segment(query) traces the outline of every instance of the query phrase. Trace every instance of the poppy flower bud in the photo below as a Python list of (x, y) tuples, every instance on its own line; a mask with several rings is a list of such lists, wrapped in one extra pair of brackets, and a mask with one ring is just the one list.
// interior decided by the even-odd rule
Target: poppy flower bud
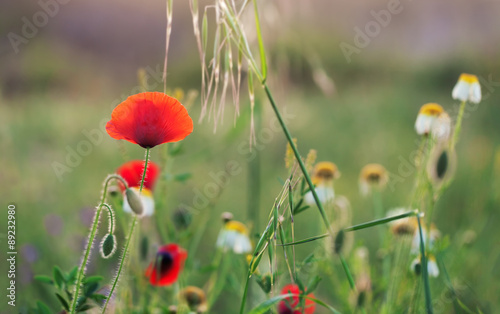
[(116, 251), (117, 246), (116, 243), (116, 239), (115, 235), (107, 233), (101, 242), (100, 247), (100, 253), (102, 257), (102, 258), (106, 259), (111, 257)]
[(343, 247), (345, 238), (345, 232), (342, 230), (340, 230), (337, 235), (335, 239), (334, 246), (334, 250), (336, 254), (339, 254), (341, 251)]
[(125, 201), (127, 202), (134, 213), (139, 216), (143, 214), (144, 211), (143, 208), (142, 202), (140, 197), (133, 189), (129, 188), (127, 189), (126, 190), (125, 197)]

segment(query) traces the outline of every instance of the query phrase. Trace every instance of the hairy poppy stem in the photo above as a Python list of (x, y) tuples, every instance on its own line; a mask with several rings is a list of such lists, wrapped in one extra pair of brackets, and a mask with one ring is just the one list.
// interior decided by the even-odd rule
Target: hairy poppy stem
[[(101, 313), (105, 313), (107, 307), (111, 298), (116, 287), (124, 265), (133, 235), (137, 221), (138, 220), (137, 215), (133, 215), (133, 219), (129, 231), (122, 255), (117, 273), (113, 281), (113, 283)], [(141, 194), (144, 184), (149, 158), (150, 148), (146, 148), (145, 159), (144, 169), (142, 177), (139, 192)]]
[[(85, 273), (86, 266), (90, 255), (92, 244), (96, 235), (99, 222), (100, 215), (103, 207), (107, 207), (109, 211), (112, 211), (109, 205), (105, 204), (107, 193), (108, 186), (109, 182), (113, 179), (120, 180), (127, 188), (129, 184), (119, 175), (114, 174), (106, 177), (104, 182), (102, 194), (101, 201), (97, 208), (92, 226), (87, 244), (79, 270), (75, 284), (75, 289), (71, 306), (71, 313), (75, 313), (76, 311), (80, 290)], [(114, 220), (111, 225), (110, 229), (114, 230)], [(109, 218), (112, 219), (111, 213)]]

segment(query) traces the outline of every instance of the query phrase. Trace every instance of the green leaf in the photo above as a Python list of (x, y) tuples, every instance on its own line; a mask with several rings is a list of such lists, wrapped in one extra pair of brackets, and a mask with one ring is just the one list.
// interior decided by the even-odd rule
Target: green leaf
[(85, 277), (83, 281), (83, 282), (85, 285), (88, 284), (101, 281), (102, 279), (103, 281), (103, 277), (101, 276), (88, 276), (90, 277)]
[(89, 297), (89, 298), (93, 300), (97, 303), (101, 303), (103, 301), (107, 299), (107, 296), (100, 294), (94, 293), (94, 294)]
[(73, 283), (75, 282), (77, 277), (78, 268), (76, 265), (69, 273), (67, 277), (67, 283)]
[(53, 277), (56, 284), (59, 288), (62, 288), (65, 283), (65, 279), (59, 267), (58, 266), (54, 266), (53, 271)]
[(67, 301), (58, 293), (56, 293), (56, 296), (63, 307), (66, 311), (69, 311), (69, 305)]
[(285, 299), (290, 298), (294, 296), (294, 294), (281, 294), (283, 295), (276, 296), (269, 299), (263, 302), (249, 312), (248, 314), (265, 314), (270, 308), (274, 306), (281, 301)]
[(84, 294), (87, 298), (88, 297), (92, 295), (97, 291), (99, 287), (99, 283), (97, 282), (93, 282), (91, 283), (86, 283), (84, 287)]
[(43, 283), (44, 283), (52, 285), (54, 284), (54, 282), (51, 277), (44, 275), (38, 275), (34, 277), (34, 279)]
[(52, 314), (52, 312), (48, 307), (48, 306), (43, 303), (44, 302), (38, 301), (37, 302), (37, 309), (38, 313), (43, 314)]
[(77, 307), (76, 311), (79, 312), (84, 312), (92, 308), (93, 306), (89, 304), (82, 304), (82, 305)]

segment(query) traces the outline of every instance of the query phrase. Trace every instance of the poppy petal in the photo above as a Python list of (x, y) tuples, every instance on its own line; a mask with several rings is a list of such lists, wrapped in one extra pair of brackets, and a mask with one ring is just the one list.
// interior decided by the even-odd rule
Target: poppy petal
[(163, 286), (173, 284), (177, 279), (184, 266), (185, 259), (187, 258), (187, 252), (176, 244), (170, 244), (161, 247), (158, 251), (154, 262), (150, 264), (146, 271), (145, 275), (149, 278), (151, 285), (156, 286)]
[(163, 93), (157, 92), (145, 92), (128, 97), (125, 101), (121, 103), (113, 110), (111, 120), (106, 124), (106, 129), (109, 135), (115, 139), (123, 139), (146, 148), (151, 148), (157, 145), (169, 142), (176, 142), (182, 140), (192, 132), (193, 128), (193, 122), (184, 106), (178, 100)]
[[(139, 187), (141, 182), (142, 176), (143, 174), (145, 161), (141, 160), (136, 160), (125, 163), (118, 169), (116, 173), (123, 177), (130, 187)], [(146, 172), (146, 176), (144, 182), (144, 186), (146, 189), (153, 190), (155, 184), (160, 172), (159, 166), (153, 162), (149, 161), (148, 164), (148, 168)], [(120, 189), (123, 191), (125, 188), (119, 180)]]

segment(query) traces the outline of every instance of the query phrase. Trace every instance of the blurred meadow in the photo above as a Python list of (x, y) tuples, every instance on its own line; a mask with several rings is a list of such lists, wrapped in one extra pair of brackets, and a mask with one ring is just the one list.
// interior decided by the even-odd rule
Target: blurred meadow
[[(410, 205), (416, 172), (413, 159), (421, 141), (413, 126), (421, 105), (436, 101), (455, 121), (460, 103), (450, 95), (461, 72), (478, 75), (484, 99), (476, 106), (466, 108), (456, 152), (457, 164), (453, 181), (437, 203), (432, 220), (448, 242), (439, 253), (462, 305), (457, 313), (498, 313), (500, 305), (500, 122), (500, 19), (499, 1), (400, 1), (401, 12), (390, 15), (390, 21), (371, 37), (368, 44), (346, 59), (340, 43), (355, 46), (356, 28), (364, 30), (367, 23), (377, 21), (371, 12), (387, 11), (389, 0), (348, 2), (275, 0), (258, 2), (268, 66), (268, 83), (303, 158), (314, 148), (317, 152), (317, 161), (334, 161), (342, 174), (334, 183), (336, 196), (345, 196), (351, 204), (351, 225), (375, 220), (372, 198), (360, 195), (359, 176), (362, 167), (370, 163), (381, 163), (390, 174), (387, 188), (381, 193), (384, 211)], [(0, 194), (3, 209), (0, 221), (0, 280), (3, 291), (8, 287), (7, 240), (7, 205), (16, 205), (16, 307), (9, 306), (7, 297), (1, 296), (0, 313), (27, 313), (40, 299), (55, 313), (62, 310), (50, 286), (33, 279), (35, 275), (51, 275), (55, 264), (66, 272), (79, 264), (104, 178), (128, 160), (145, 158), (143, 149), (128, 142), (111, 139), (104, 129), (114, 107), (131, 95), (142, 91), (137, 75), (145, 77), (149, 91), (163, 91), (162, 75), (165, 49), (165, 1), (78, 1), (56, 2), (59, 10), (30, 38), (14, 48), (7, 34), (12, 32), (21, 35), (25, 16), (29, 21), (49, 0), (37, 2), (3, 0), (0, 4), (0, 179)], [(176, 293), (172, 288), (144, 288), (140, 276), (161, 244), (158, 230), (162, 228), (186, 248), (199, 241), (194, 251), (189, 251), (186, 267), (190, 272), (180, 279), (183, 285), (205, 286), (213, 275), (217, 236), (223, 225), (220, 215), (226, 211), (248, 226), (254, 245), (266, 227), (272, 207), (289, 174), (284, 162), (287, 143), (262, 88), (255, 81), (255, 144), (249, 145), (252, 127), (246, 72), (243, 76), (238, 117), (233, 99), (228, 92), (222, 121), (216, 124), (206, 117), (200, 121), (202, 107), (200, 98), (201, 68), (188, 1), (174, 1), (172, 32), (168, 56), (167, 89), (172, 95), (188, 101), (187, 109), (194, 122), (194, 132), (183, 141), (179, 153), (169, 144), (151, 150), (151, 160), (162, 166), (161, 183), (155, 191), (156, 215), (142, 219), (130, 253), (132, 263), (117, 289), (130, 307), (116, 311), (126, 313), (164, 313), (147, 308), (147, 298), (135, 296), (133, 291), (146, 291), (170, 302)], [(372, 282), (373, 303), (366, 313), (423, 313), (425, 301), (420, 278), (410, 273), (410, 260), (396, 265), (385, 283)], [(319, 262), (303, 273), (306, 283), (313, 272), (323, 278), (314, 292), (315, 296), (343, 313), (356, 313), (349, 286), (338, 258)], [(214, 300), (210, 313), (238, 313), (247, 271), (245, 256), (233, 255), (235, 261), (219, 296)], [(396, 243), (386, 225), (353, 232), (353, 248), (367, 247), (370, 262), (377, 263)], [(438, 277), (430, 279), (435, 313), (456, 313), (443, 268)], [(319, 211), (313, 206), (295, 218), (295, 240), (322, 234)], [(112, 280), (120, 254), (106, 261), (100, 258), (95, 244), (86, 273), (104, 277), (103, 284)], [(129, 217), (120, 209), (121, 196), (115, 196), (118, 253), (123, 245)], [(380, 288), (401, 280), (406, 284), (390, 309), (383, 306)], [(295, 246), (296, 261), (302, 261), (312, 252), (322, 251), (324, 239)], [(255, 282), (250, 282), (249, 310), (267, 298)], [(290, 279), (284, 261), (280, 259), (276, 295)], [(189, 212), (187, 231), (175, 225), (174, 215), (181, 207)], [(258, 57), (253, 19), (245, 27)], [(354, 249), (344, 252), (356, 279)], [(389, 242), (381, 252), (379, 240), (381, 231)], [(383, 277), (373, 268), (372, 280)], [(269, 263), (266, 256), (262, 263), (262, 273)], [(279, 245), (275, 250), (280, 257), (284, 253)], [(104, 230), (99, 231), (96, 242), (101, 240)], [(129, 293), (119, 290), (132, 285)], [(317, 306), (317, 313), (329, 312)], [(200, 7), (213, 1), (200, 1)], [(99, 227), (105, 229), (105, 217)]]

